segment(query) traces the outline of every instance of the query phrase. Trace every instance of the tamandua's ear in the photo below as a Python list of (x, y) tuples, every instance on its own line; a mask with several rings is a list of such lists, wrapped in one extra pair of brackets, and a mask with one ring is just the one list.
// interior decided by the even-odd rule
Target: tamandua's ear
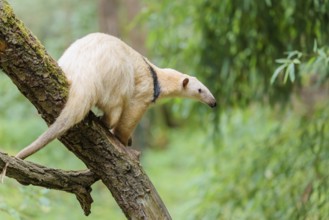
[(187, 78), (186, 77), (183, 81), (182, 86), (183, 84), (183, 88), (185, 88), (189, 82), (189, 79)]

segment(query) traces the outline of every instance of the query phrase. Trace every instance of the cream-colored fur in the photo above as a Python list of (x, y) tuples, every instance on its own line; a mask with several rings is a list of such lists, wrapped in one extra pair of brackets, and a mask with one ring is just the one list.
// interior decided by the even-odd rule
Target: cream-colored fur
[(58, 62), (70, 83), (70, 88), (68, 100), (64, 108), (54, 123), (37, 139), (31, 144), (18, 153), (16, 157), (23, 159), (29, 156), (42, 148), (51, 141), (64, 133), (75, 124), (79, 122), (83, 119), (93, 106), (96, 106), (104, 112), (103, 118), (108, 127), (123, 144), (127, 145), (130, 138), (137, 124), (151, 103), (153, 98), (154, 87), (152, 75), (150, 72), (150, 65), (156, 73), (160, 87), (160, 93), (159, 98), (172, 97), (185, 97), (197, 99), (213, 107), (216, 105), (216, 101), (208, 89), (194, 77), (189, 76), (172, 69), (163, 69), (156, 66), (130, 47), (120, 40), (112, 36), (100, 33), (93, 33), (82, 38), (73, 43), (64, 53)]

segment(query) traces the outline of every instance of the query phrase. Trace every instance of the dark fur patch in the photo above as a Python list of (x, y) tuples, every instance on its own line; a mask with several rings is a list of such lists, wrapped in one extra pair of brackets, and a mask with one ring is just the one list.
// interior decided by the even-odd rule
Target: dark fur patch
[(160, 84), (159, 85), (157, 74), (153, 67), (144, 59), (146, 58), (143, 58), (143, 59), (148, 66), (149, 69), (153, 79), (153, 98), (151, 102), (155, 103), (160, 94), (161, 91)]

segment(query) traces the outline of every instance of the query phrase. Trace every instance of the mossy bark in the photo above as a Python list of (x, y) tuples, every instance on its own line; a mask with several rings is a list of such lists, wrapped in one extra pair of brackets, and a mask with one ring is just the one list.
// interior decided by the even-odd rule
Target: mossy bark
[[(130, 149), (124, 147), (120, 143), (91, 112), (83, 121), (72, 128), (64, 135), (59, 139), (63, 144), (79, 158), (80, 158), (93, 173), (98, 176), (110, 191), (128, 219), (171, 219), (167, 210), (149, 179), (140, 165), (138, 158), (137, 153)], [(44, 48), (28, 29), (26, 29), (21, 21), (16, 18), (10, 5), (4, 0), (0, 0), (0, 67), (12, 80), (17, 87), (34, 105), (44, 120), (50, 125), (58, 115), (63, 107), (67, 98), (68, 92), (68, 84), (64, 75), (56, 62), (49, 56)], [(8, 173), (12, 167), (9, 167)]]

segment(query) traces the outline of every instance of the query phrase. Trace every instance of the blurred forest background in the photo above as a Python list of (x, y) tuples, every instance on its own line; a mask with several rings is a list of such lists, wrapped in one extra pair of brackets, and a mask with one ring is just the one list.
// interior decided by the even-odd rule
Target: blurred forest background
[[(74, 40), (91, 32), (106, 32), (118, 36), (159, 66), (174, 68), (197, 77), (206, 84), (215, 95), (220, 106), (215, 110), (194, 101), (177, 99), (162, 102), (148, 112), (138, 128), (134, 140), (134, 145), (142, 151), (142, 163), (174, 219), (203, 219), (207, 220), (228, 219), (329, 219), (329, 181), (328, 177), (329, 157), (329, 96), (328, 74), (329, 52), (328, 48), (329, 32), (329, 0), (255, 0), (182, 0), (178, 1), (166, 0), (159, 1), (143, 0), (50, 0), (8, 0), (17, 15), (40, 40), (52, 56), (57, 59)], [(73, 195), (30, 186), (24, 187), (7, 178), (0, 188), (0, 219), (86, 219)], [(0, 73), (0, 149), (13, 155), (33, 140), (45, 130), (46, 126), (33, 107), (19, 92), (5, 74)], [(84, 169), (84, 165), (55, 140), (50, 146), (28, 159), (48, 166), (65, 169)], [(98, 183), (93, 188), (94, 202), (90, 219), (126, 219), (103, 184)]]

